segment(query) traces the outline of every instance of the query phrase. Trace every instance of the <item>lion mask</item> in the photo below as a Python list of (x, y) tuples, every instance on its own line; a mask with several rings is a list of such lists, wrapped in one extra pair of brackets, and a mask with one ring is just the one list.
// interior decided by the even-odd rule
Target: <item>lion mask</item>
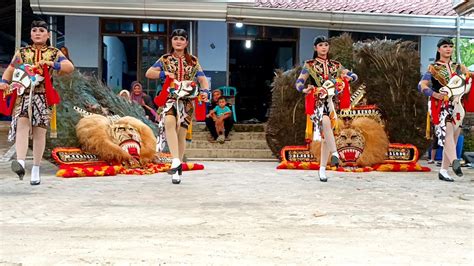
[[(340, 123), (340, 132), (335, 137), (336, 145), (339, 156), (344, 165), (355, 165), (363, 167), (381, 163), (386, 159), (386, 155), (389, 145), (389, 141), (382, 125), (371, 118), (362, 117), (360, 118), (355, 118), (350, 125), (345, 126)], [(321, 143), (315, 141), (311, 143), (311, 151), (317, 160), (320, 161), (321, 147)]]
[(156, 139), (151, 129), (146, 124), (135, 118), (127, 116), (120, 118), (116, 121), (101, 115), (92, 114), (81, 119), (76, 126), (76, 133), (83, 150), (90, 153), (98, 155), (100, 159), (110, 162), (119, 162), (134, 168), (149, 162), (154, 158), (155, 152)]

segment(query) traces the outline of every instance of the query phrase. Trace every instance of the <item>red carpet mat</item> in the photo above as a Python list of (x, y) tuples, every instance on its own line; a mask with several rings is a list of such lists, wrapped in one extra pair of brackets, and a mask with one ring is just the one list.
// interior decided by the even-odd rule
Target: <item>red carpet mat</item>
[[(344, 172), (368, 172), (372, 171), (395, 172), (428, 172), (432, 170), (427, 167), (423, 167), (416, 162), (414, 163), (390, 163), (378, 164), (371, 167), (328, 167), (325, 169), (330, 170)], [(319, 170), (319, 163), (313, 162), (294, 162), (282, 161), (277, 167), (277, 169), (285, 169), (308, 170)]]
[[(118, 174), (137, 175), (146, 175), (158, 173), (162, 172), (166, 172), (170, 168), (170, 164), (156, 164), (148, 163), (145, 169), (140, 168), (134, 169), (127, 169), (120, 165), (109, 165), (105, 164), (89, 165), (60, 165), (59, 169), (56, 174), (56, 176), (66, 178), (83, 177), (106, 176), (114, 176)], [(182, 163), (183, 171), (200, 170), (204, 170), (204, 165), (195, 163)]]

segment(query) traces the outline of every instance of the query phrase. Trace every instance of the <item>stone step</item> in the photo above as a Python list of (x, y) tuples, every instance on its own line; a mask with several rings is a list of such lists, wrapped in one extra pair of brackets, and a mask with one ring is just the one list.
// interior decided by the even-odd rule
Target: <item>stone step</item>
[[(234, 124), (232, 131), (235, 132), (264, 132), (265, 130), (265, 124)], [(207, 131), (207, 129), (205, 123), (201, 122), (196, 122), (198, 123), (193, 123), (193, 132), (206, 131)]]
[(192, 158), (198, 160), (204, 160), (207, 158), (244, 158), (248, 159), (255, 158), (260, 158), (265, 159), (276, 158), (269, 149), (233, 149), (229, 150), (221, 149), (186, 149), (185, 154), (186, 158)]
[(212, 143), (207, 140), (197, 140), (193, 139), (191, 143), (187, 144), (186, 148), (189, 149), (268, 149), (267, 141), (263, 140), (238, 140), (232, 139), (221, 144), (219, 143)]
[[(230, 136), (231, 141), (234, 140), (266, 140), (265, 136), (265, 132), (231, 132), (229, 136)], [(207, 140), (210, 132), (204, 131), (197, 132), (193, 130), (193, 135), (192, 133), (193, 140)]]

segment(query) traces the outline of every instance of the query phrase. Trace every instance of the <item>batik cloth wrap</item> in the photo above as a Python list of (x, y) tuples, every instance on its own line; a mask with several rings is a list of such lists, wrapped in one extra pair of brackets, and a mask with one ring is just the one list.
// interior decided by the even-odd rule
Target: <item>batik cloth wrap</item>
[[(181, 56), (177, 56), (170, 54), (165, 54), (153, 65), (162, 69), (162, 73), (165, 71), (174, 74), (175, 80), (179, 82), (184, 81), (191, 81), (201, 76), (205, 76), (196, 56), (188, 55), (191, 59), (189, 63), (185, 55)], [(192, 118), (194, 111), (194, 100), (190, 98), (178, 98), (176, 94), (170, 92), (162, 111), (160, 114), (161, 127), (162, 129), (158, 140), (162, 142), (166, 141), (161, 139), (165, 137), (163, 122), (167, 114), (177, 117), (177, 124), (181, 127), (186, 128), (188, 132), (186, 139), (191, 141)]]
[[(308, 73), (310, 80), (310, 84), (318, 88), (321, 87), (324, 82), (328, 80), (333, 80), (335, 81), (338, 76), (343, 68), (341, 64), (337, 61), (328, 59), (317, 58), (315, 59), (306, 61), (303, 68), (302, 73)], [(312, 131), (314, 135), (312, 137), (313, 140), (321, 140), (322, 119), (324, 115), (330, 116), (331, 112), (336, 112), (338, 108), (338, 98), (334, 96), (331, 103), (328, 98), (319, 98), (317, 95), (315, 99), (316, 100), (315, 104), (314, 113), (309, 116), (314, 125), (314, 129)]]
[[(12, 116), (12, 120), (10, 130), (8, 136), (8, 141), (14, 141), (16, 136), (16, 132), (18, 120), (20, 117), (24, 117), (28, 118), (28, 107), (31, 100), (32, 108), (31, 127), (39, 127), (47, 129), (49, 127), (51, 119), (51, 107), (48, 106), (46, 98), (45, 82), (43, 81), (34, 88), (32, 99), (30, 99), (30, 88), (27, 88), (23, 94), (17, 97)], [(59, 62), (64, 59), (59, 56), (59, 50), (54, 47), (44, 45), (40, 48), (29, 46), (20, 49), (15, 55), (11, 64), (12, 66), (15, 64), (21, 64), (38, 65), (40, 60)]]
[[(444, 146), (446, 135), (446, 124), (453, 121), (453, 117), (454, 105), (451, 100), (445, 101), (436, 99), (431, 96), (431, 112), (433, 120), (435, 130), (435, 134), (438, 139), (438, 146)], [(437, 62), (429, 65), (428, 71), (421, 79), (430, 81), (432, 86), (432, 91), (439, 93), (440, 88), (447, 85), (449, 81), (453, 74), (461, 74), (461, 66), (458, 64), (452, 62), (445, 64)]]

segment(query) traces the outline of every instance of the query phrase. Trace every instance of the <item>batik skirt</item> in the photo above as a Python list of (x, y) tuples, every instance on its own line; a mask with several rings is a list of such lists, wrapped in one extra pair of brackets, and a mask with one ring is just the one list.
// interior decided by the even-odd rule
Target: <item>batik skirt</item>
[[(51, 118), (51, 110), (48, 106), (46, 100), (46, 96), (44, 92), (40, 93), (35, 92), (32, 96), (33, 100), (31, 102), (31, 123), (32, 127), (39, 127), (47, 129), (49, 127)], [(28, 91), (25, 91), (25, 93), (17, 98), (12, 116), (11, 127), (8, 136), (8, 141), (14, 141), (16, 136), (17, 129), (18, 119), (22, 117), (29, 118), (28, 111), (30, 103), (30, 96)]]

